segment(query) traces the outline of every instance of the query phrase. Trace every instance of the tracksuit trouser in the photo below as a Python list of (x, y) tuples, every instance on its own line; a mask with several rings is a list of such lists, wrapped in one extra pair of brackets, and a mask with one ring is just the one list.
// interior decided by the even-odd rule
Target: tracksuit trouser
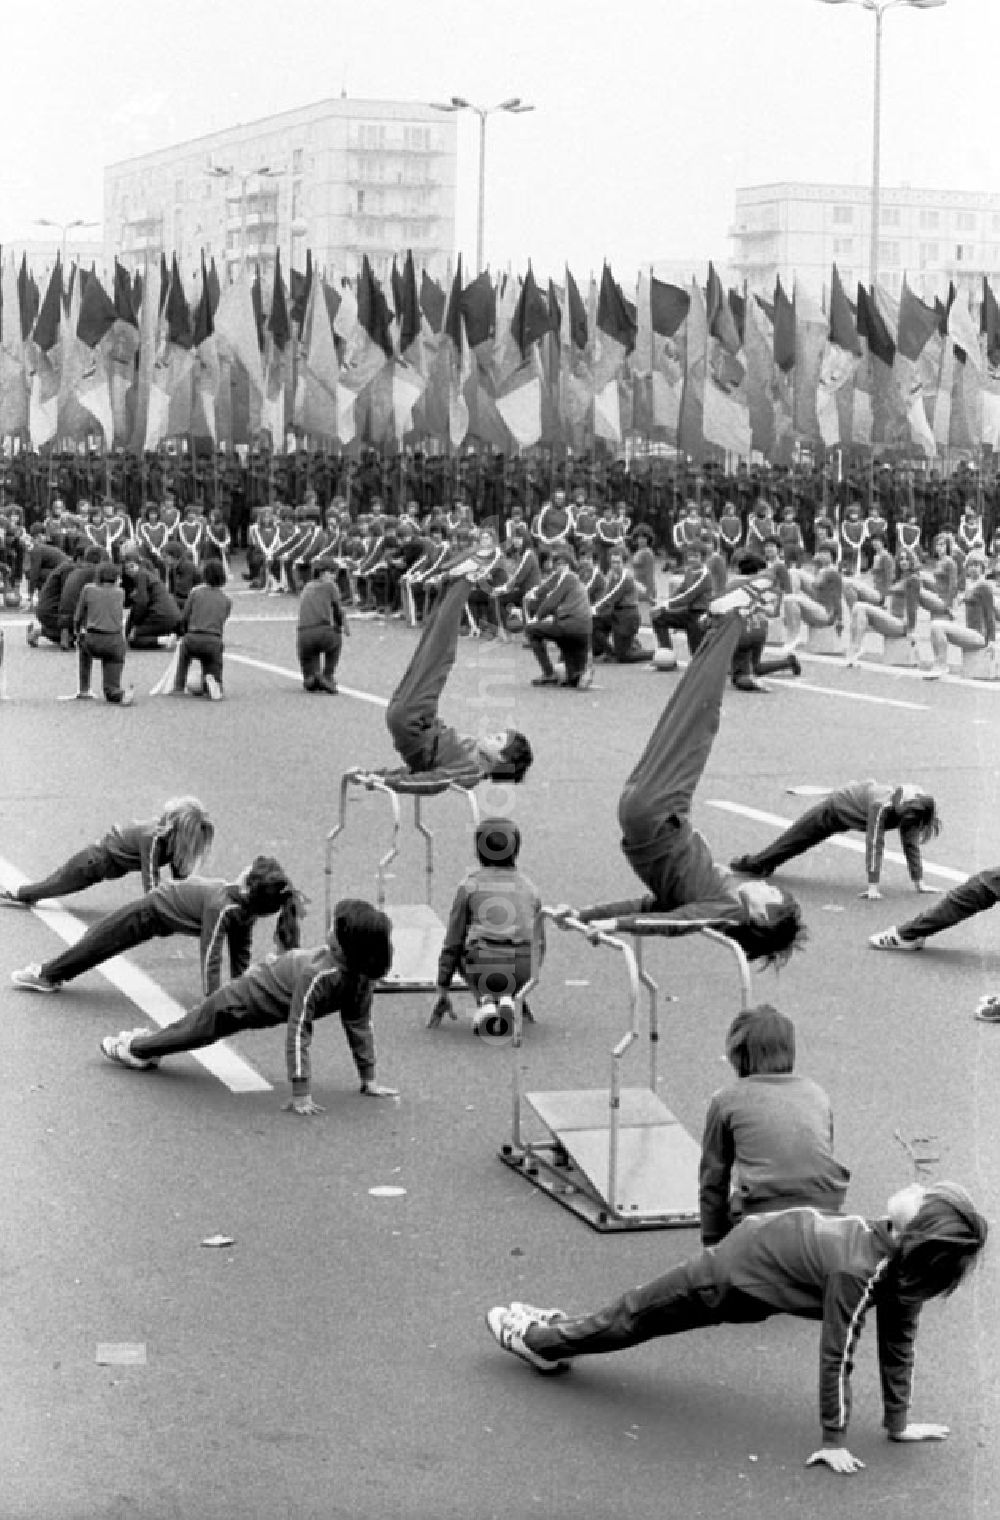
[(630, 1290), (594, 1314), (530, 1327), (524, 1339), (531, 1350), (552, 1361), (588, 1354), (600, 1354), (625, 1349), (652, 1339), (717, 1325), (759, 1323), (779, 1311), (741, 1290), (716, 1281), (711, 1247), (641, 1287)]
[(460, 632), (471, 587), (467, 579), (461, 578), (450, 583), (439, 600), (433, 616), (424, 625), (422, 633), (409, 665), (390, 700), (386, 715), (386, 724), (396, 750), (403, 762), (413, 770), (431, 768), (440, 724), (438, 712), (440, 698), (456, 659)]
[(906, 942), (929, 937), (952, 927), (977, 914), (994, 908), (1000, 900), (1000, 866), (973, 875), (947, 892), (926, 910), (897, 928), (900, 938)]
[(61, 985), (108, 960), (156, 937), (166, 937), (178, 931), (156, 899), (147, 897), (139, 902), (127, 905), (109, 914), (90, 927), (78, 942), (41, 966), (41, 974), (50, 981)]

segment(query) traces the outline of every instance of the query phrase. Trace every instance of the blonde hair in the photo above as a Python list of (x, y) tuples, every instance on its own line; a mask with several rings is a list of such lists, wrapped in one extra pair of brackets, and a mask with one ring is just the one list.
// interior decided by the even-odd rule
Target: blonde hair
[(169, 856), (174, 873), (179, 878), (186, 878), (207, 860), (214, 842), (215, 830), (211, 818), (199, 800), (190, 795), (167, 800), (160, 818), (160, 827), (166, 836)]

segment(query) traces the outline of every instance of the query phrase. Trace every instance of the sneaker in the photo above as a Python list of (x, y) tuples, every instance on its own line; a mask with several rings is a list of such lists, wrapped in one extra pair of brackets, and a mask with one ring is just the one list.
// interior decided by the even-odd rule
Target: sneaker
[(910, 940), (903, 940), (900, 936), (897, 928), (893, 926), (886, 930), (869, 937), (869, 943), (872, 947), (880, 950), (901, 951), (918, 951), (924, 948), (925, 940), (921, 938)]
[(11, 983), (16, 987), (22, 990), (28, 990), (46, 993), (59, 991), (59, 984), (51, 981), (42, 975), (41, 963), (32, 963), (11, 973)]
[(1000, 1023), (1000, 994), (987, 994), (980, 999), (974, 1013), (974, 1017), (980, 1021), (990, 1023)]
[(536, 687), (554, 686), (559, 684), (559, 678), (554, 674), (549, 675), (543, 675), (533, 679), (531, 684)]
[(38, 626), (33, 620), (28, 623), (25, 632), (26, 643), (30, 648), (38, 648), (40, 631)]
[(119, 705), (127, 708), (135, 705), (135, 696), (134, 687), (129, 686), (124, 692), (121, 701)]
[(519, 1303), (505, 1307), (498, 1306), (491, 1309), (485, 1316), (487, 1326), (494, 1338), (503, 1349), (515, 1355), (544, 1375), (554, 1375), (569, 1369), (569, 1361), (547, 1359), (532, 1351), (525, 1343), (524, 1336), (533, 1325), (550, 1323), (547, 1317), (560, 1311), (540, 1311)]
[(170, 633), (165, 639), (163, 647), (168, 651), (172, 651), (176, 649), (178, 641), (177, 634), (175, 633)]
[(497, 1025), (498, 1011), (497, 1004), (491, 999), (486, 999), (479, 1004), (473, 1017), (472, 1031), (476, 1035), (488, 1035), (493, 1036), (498, 1033)]
[(566, 1320), (568, 1316), (559, 1308), (542, 1309), (524, 1302), (514, 1300), (509, 1306), (512, 1310), (529, 1314), (537, 1322), (546, 1326)]
[(527, 1000), (523, 998), (522, 1003), (522, 1018), (524, 1022), (535, 1023), (535, 1017)]
[(147, 1060), (131, 1054), (131, 1043), (134, 1036), (140, 1034), (148, 1034), (149, 1030), (136, 1030), (134, 1031), (123, 1031), (117, 1035), (105, 1037), (100, 1043), (101, 1052), (108, 1060), (125, 1067), (138, 1070), (156, 1069), (159, 1064), (157, 1060)]
[(338, 694), (339, 688), (335, 679), (326, 677), (320, 677), (318, 681), (318, 689), (329, 694)]
[(0, 906), (9, 907), (29, 908), (32, 905), (20, 899), (15, 892), (9, 891), (5, 889), (0, 889)]
[(729, 869), (740, 874), (763, 879), (769, 878), (773, 871), (771, 867), (758, 865), (750, 854), (732, 858), (729, 863)]
[(594, 663), (593, 659), (588, 659), (587, 665), (579, 680), (579, 688), (585, 690), (589, 689), (592, 686), (594, 678)]
[(211, 701), (216, 702), (222, 700), (222, 691), (219, 681), (213, 676), (210, 675), (205, 677), (204, 688), (206, 693)]
[(802, 673), (802, 666), (800, 661), (794, 653), (788, 656), (789, 671), (793, 677), (800, 677)]
[(847, 653), (844, 663), (846, 668), (855, 668), (859, 665), (861, 658), (861, 650), (852, 650)]

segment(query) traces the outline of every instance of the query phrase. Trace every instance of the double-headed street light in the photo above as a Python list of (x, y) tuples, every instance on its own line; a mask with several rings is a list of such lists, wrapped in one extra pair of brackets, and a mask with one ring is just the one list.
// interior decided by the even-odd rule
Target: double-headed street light
[(77, 218), (66, 222), (62, 222), (42, 217), (35, 219), (35, 225), (59, 230), (61, 235), (60, 244), (61, 255), (60, 262), (64, 267), (66, 262), (67, 236), (70, 230), (97, 227), (101, 223)]
[(886, 10), (898, 6), (921, 10), (944, 7), (948, 0), (819, 0), (826, 5), (853, 4), (873, 13), (875, 17), (875, 50), (873, 128), (873, 157), (871, 197), (870, 283), (873, 290), (877, 281), (880, 207), (880, 138), (882, 17)]
[(478, 115), (480, 124), (479, 149), (478, 198), (476, 267), (477, 274), (483, 270), (485, 188), (486, 119), (490, 115), (498, 112), (521, 114), (535, 110), (533, 105), (525, 103), (518, 97), (512, 97), (490, 108), (483, 108), (472, 103), (463, 97), (455, 95), (449, 103), (431, 102), (433, 109), (445, 112), (459, 112), (467, 109)]

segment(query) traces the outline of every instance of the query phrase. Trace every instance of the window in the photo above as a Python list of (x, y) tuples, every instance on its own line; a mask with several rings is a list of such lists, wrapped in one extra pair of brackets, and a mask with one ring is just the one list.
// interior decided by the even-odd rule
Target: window
[(834, 205), (833, 210), (833, 223), (841, 225), (854, 223), (854, 210), (853, 206), (847, 205)]
[(919, 258), (921, 266), (931, 263), (937, 263), (939, 256), (939, 244), (936, 242), (928, 242), (919, 244)]
[(292, 165), (293, 173), (297, 174), (301, 174), (303, 169), (303, 160), (304, 154), (301, 148), (293, 149), (292, 158)]
[(365, 208), (365, 191), (362, 189), (358, 189), (357, 194), (357, 212), (360, 213), (364, 212)]
[(955, 255), (956, 262), (969, 262), (973, 261), (974, 255), (973, 245), (967, 244), (956, 244)]
[(898, 241), (879, 240), (879, 262), (888, 266), (898, 266), (900, 261), (900, 245)]
[(881, 225), (884, 227), (899, 227), (901, 224), (901, 210), (897, 207), (883, 207), (881, 211)]
[(181, 203), (184, 199), (184, 182), (183, 178), (175, 179), (174, 190), (174, 198), (176, 202)]
[(938, 229), (940, 219), (938, 211), (924, 208), (919, 212), (919, 227), (921, 231), (933, 231)]
[(976, 217), (974, 213), (968, 212), (958, 212), (956, 215), (956, 229), (964, 232), (976, 230)]
[(850, 237), (846, 238), (835, 238), (833, 241), (833, 251), (834, 257), (853, 257), (854, 247), (854, 239)]

